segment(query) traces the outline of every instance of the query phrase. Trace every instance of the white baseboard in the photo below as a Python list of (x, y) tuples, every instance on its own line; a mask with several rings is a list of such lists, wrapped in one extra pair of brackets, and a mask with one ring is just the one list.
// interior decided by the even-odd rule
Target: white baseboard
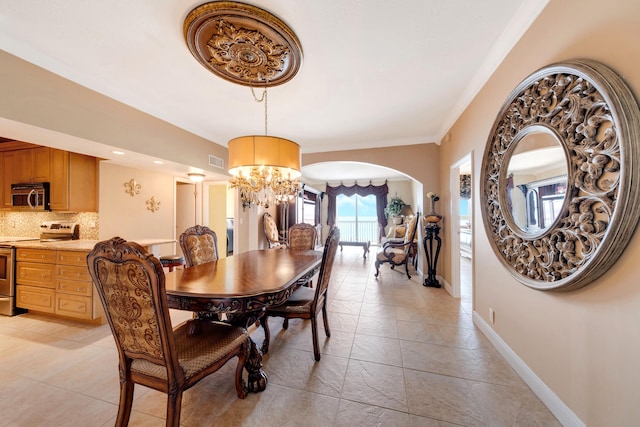
[(563, 426), (570, 427), (586, 427), (586, 424), (568, 407), (564, 403), (524, 362), (501, 338), (484, 320), (475, 310), (473, 313), (473, 322), (484, 334), (510, 365), (555, 416)]

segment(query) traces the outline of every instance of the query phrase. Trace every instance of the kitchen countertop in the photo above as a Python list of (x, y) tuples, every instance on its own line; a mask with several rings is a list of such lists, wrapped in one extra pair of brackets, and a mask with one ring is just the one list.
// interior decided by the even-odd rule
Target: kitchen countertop
[[(52, 242), (41, 242), (38, 240), (32, 241), (12, 242), (11, 245), (17, 248), (40, 249), (62, 250), (75, 251), (91, 251), (100, 240), (71, 240)], [(151, 247), (162, 244), (176, 243), (176, 239), (133, 239), (131, 240), (143, 246), (149, 248), (148, 250), (152, 250)]]

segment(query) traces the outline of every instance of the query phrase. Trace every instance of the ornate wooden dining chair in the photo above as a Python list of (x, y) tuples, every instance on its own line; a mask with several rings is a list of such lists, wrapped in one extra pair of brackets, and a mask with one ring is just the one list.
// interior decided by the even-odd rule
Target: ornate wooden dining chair
[(301, 250), (315, 249), (317, 238), (317, 229), (312, 225), (305, 223), (298, 223), (300, 224), (295, 224), (289, 227), (288, 234), (288, 245), (289, 249), (303, 249)]
[(321, 310), (327, 338), (331, 336), (327, 315), (327, 291), (340, 236), (339, 228), (333, 226), (325, 243), (316, 289), (302, 286), (296, 289), (286, 302), (277, 306), (268, 307), (260, 321), (264, 329), (265, 337), (262, 347), (263, 355), (268, 352), (270, 340), (270, 333), (268, 323), (268, 317), (284, 317), (283, 329), (288, 329), (288, 320), (292, 318), (311, 319), (314, 358), (318, 362), (321, 358), (318, 339), (317, 316)]
[(179, 242), (185, 258), (186, 267), (190, 267), (212, 261), (217, 260), (219, 256), (218, 254), (217, 237), (216, 233), (208, 227), (199, 225), (195, 225), (185, 230), (179, 237)]
[(247, 391), (242, 375), (249, 348), (249, 339), (246, 329), (221, 323), (205, 322), (197, 335), (188, 335), (186, 322), (172, 329), (171, 321), (165, 291), (165, 275), (160, 261), (136, 243), (116, 237), (109, 240), (97, 243), (87, 257), (88, 268), (105, 310), (105, 314), (111, 328), (119, 355), (120, 397), (116, 426), (127, 426), (132, 408), (134, 385), (139, 384), (167, 393), (166, 426), (179, 426), (183, 392), (208, 375), (218, 370), (231, 359), (237, 356), (238, 362), (235, 373), (235, 384), (238, 398), (246, 398)]
[(376, 255), (375, 267), (376, 269), (375, 277), (379, 277), (379, 268), (382, 263), (390, 263), (392, 269), (396, 266), (401, 265), (405, 265), (405, 270), (408, 278), (411, 278), (408, 267), (410, 256), (415, 256), (412, 251), (414, 239), (416, 234), (418, 219), (420, 215), (418, 212), (411, 220), (407, 226), (404, 239), (400, 242), (391, 240), (386, 241), (378, 251)]
[[(298, 223), (300, 224), (295, 224), (289, 227), (288, 234), (288, 248), (292, 250), (311, 250), (315, 249), (317, 238), (317, 228), (307, 223)], [(312, 278), (307, 277), (299, 280), (299, 285), (312, 287)]]
[(272, 216), (266, 211), (263, 216), (263, 226), (265, 235), (268, 243), (268, 247), (271, 248), (286, 247), (286, 242), (280, 238), (276, 222)]

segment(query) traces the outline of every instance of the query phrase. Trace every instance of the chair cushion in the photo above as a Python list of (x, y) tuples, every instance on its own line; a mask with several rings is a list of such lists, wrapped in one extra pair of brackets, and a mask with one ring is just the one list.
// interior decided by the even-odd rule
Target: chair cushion
[(305, 313), (310, 312), (311, 305), (315, 296), (316, 289), (303, 286), (294, 291), (287, 301), (280, 305), (267, 308), (267, 312), (271, 314), (282, 313), (282, 314), (289, 313)]
[(275, 222), (272, 218), (269, 217), (264, 219), (265, 223), (264, 226), (265, 232), (267, 239), (273, 242), (278, 242), (279, 238), (277, 226)]
[[(388, 248), (384, 251), (382, 248), (377, 251), (376, 259), (382, 262), (388, 262), (390, 261), (397, 264), (399, 263), (403, 263), (406, 258), (406, 253), (404, 247), (397, 248)], [(391, 260), (388, 258), (391, 257)]]
[[(187, 379), (195, 375), (213, 363), (224, 358), (228, 354), (234, 351), (244, 341), (248, 339), (247, 331), (243, 328), (215, 322), (202, 322), (200, 333), (193, 335), (188, 335), (188, 322), (184, 322), (174, 329), (174, 340), (179, 362)], [(167, 380), (167, 373), (166, 368), (143, 359), (133, 359), (130, 370), (143, 374)]]
[(212, 261), (216, 259), (216, 244), (211, 235), (207, 234), (201, 235), (189, 235), (187, 238), (187, 243), (190, 257), (194, 265), (198, 265), (203, 263)]

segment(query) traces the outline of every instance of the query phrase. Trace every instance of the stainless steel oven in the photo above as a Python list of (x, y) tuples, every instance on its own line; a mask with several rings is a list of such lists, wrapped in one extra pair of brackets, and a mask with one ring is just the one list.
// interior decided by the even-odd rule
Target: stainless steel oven
[(15, 248), (5, 245), (0, 245), (0, 314), (10, 316), (16, 314), (15, 299)]

